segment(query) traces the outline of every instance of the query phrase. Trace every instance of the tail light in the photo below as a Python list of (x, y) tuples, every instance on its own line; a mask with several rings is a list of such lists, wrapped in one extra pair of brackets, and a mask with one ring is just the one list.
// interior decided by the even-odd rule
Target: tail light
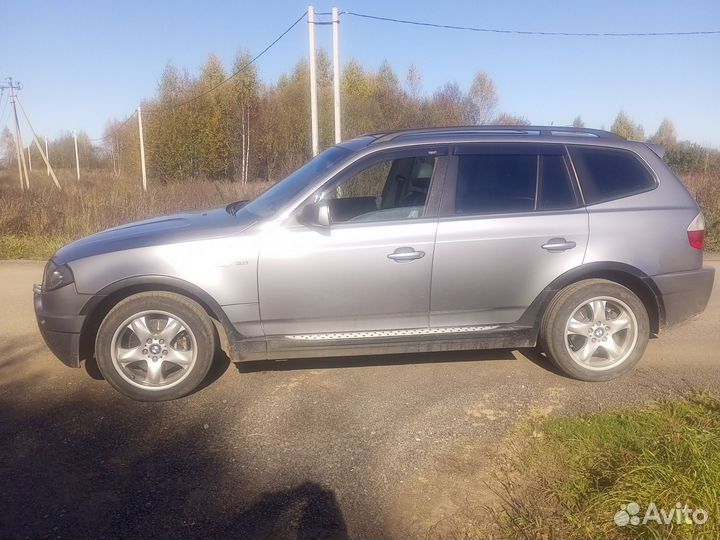
[(699, 213), (690, 224), (687, 229), (688, 240), (691, 246), (694, 248), (702, 250), (704, 246), (705, 228), (705, 220), (703, 214)]

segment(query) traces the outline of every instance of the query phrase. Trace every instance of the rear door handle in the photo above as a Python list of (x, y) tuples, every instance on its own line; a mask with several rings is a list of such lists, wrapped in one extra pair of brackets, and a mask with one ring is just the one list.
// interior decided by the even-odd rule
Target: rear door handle
[(550, 252), (562, 252), (576, 247), (576, 243), (573, 241), (568, 241), (563, 238), (552, 238), (546, 243), (541, 246), (543, 250), (544, 249)]
[(425, 256), (425, 252), (421, 251), (417, 251), (411, 247), (401, 247), (396, 249), (393, 253), (387, 255), (388, 258), (398, 262), (410, 261), (414, 260), (419, 259)]

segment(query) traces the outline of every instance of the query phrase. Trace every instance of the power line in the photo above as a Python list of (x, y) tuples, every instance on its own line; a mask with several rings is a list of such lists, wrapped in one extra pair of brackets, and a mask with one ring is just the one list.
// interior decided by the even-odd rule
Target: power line
[[(236, 77), (253, 64), (265, 54), (294, 28), (307, 14), (307, 10), (300, 16), (276, 38), (258, 54), (222, 81), (207, 90), (184, 101), (173, 105), (175, 107), (179, 107), (184, 106), (201, 98), (213, 92), (218, 88)], [(109, 134), (95, 139), (90, 139), (90, 142), (100, 142), (109, 139), (127, 124), (138, 112), (134, 111), (117, 127)], [(146, 111), (146, 115), (157, 113), (160, 109)]]
[(584, 37), (638, 37), (671, 36), (710, 35), (720, 34), (720, 30), (693, 31), (677, 32), (561, 32), (517, 30), (462, 26), (394, 18), (378, 16), (350, 11), (345, 11), (341, 14), (368, 19), (411, 25), (436, 28), (487, 33), (544, 36), (561, 36)]
[(93, 139), (89, 139), (90, 142), (100, 142), (111, 138), (121, 129), (137, 114), (137, 110), (135, 110), (118, 126), (109, 134), (102, 137)]
[[(296, 25), (300, 23), (307, 14), (307, 10), (300, 16), (275, 39), (259, 53), (249, 61), (234, 72), (222, 81), (205, 91), (186, 100), (174, 105), (174, 107), (180, 107), (186, 105), (211, 93), (221, 86), (233, 79), (253, 64), (266, 53), (293, 29)], [(151, 114), (157, 111), (150, 110)]]

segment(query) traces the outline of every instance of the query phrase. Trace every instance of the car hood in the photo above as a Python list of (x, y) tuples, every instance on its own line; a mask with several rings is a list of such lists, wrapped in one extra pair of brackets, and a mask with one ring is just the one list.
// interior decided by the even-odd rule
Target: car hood
[(182, 213), (135, 222), (102, 231), (71, 243), (60, 249), (53, 258), (56, 263), (60, 265), (82, 258), (113, 252), (137, 248), (228, 236), (239, 233), (251, 226), (254, 221), (248, 214), (240, 213), (234, 215), (222, 208), (192, 213)]

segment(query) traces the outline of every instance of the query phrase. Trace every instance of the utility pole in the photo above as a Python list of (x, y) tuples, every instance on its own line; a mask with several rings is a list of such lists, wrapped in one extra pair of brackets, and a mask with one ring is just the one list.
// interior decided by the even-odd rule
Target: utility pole
[(44, 137), (45, 149), (45, 153), (47, 161), (47, 175), (50, 176), (49, 154), (48, 147), (48, 143), (47, 136)]
[(76, 161), (76, 166), (77, 180), (79, 183), (80, 179), (80, 175), (79, 156), (78, 152), (77, 133), (74, 129), (72, 133), (74, 140), (74, 145)]
[(339, 15), (338, 8), (332, 7), (332, 14), (333, 42), (333, 82), (334, 104), (334, 115), (335, 141), (336, 145), (342, 141), (341, 131), (341, 118), (340, 95), (340, 70), (339, 47)]
[(24, 109), (20, 100), (16, 96), (16, 101), (19, 106), (22, 113), (29, 127), (35, 143), (37, 149), (39, 153), (43, 159), (48, 169), (48, 171), (58, 189), (61, 189), (61, 186), (49, 162), (47, 155), (47, 137), (46, 140), (46, 151), (44, 154), (42, 149), (38, 138), (34, 130), (27, 114)]
[(25, 164), (25, 159), (22, 142), (16, 105), (16, 91), (20, 90), (23, 86), (18, 82), (13, 82), (13, 78), (7, 78), (7, 83), (0, 85), (0, 89), (9, 89), (9, 98), (13, 107), (14, 118), (16, 155), (18, 163), (18, 168), (21, 190), (24, 190), (29, 187), (29, 179), (27, 175), (27, 170)]
[(310, 56), (309, 60), (310, 80), (311, 119), (312, 139), (312, 153), (315, 157), (319, 152), (319, 135), (318, 120), (317, 97), (316, 63), (315, 40), (315, 11), (313, 6), (308, 6), (308, 13), (309, 48)]
[(29, 145), (28, 148), (28, 156), (29, 170), (31, 173), (33, 169), (32, 164), (31, 149), (31, 145)]
[(142, 122), (141, 108), (139, 106), (137, 109), (139, 134), (140, 152), (141, 163), (142, 181), (143, 189), (146, 193), (147, 189), (146, 166), (145, 159), (144, 142)]
[[(17, 111), (15, 109), (15, 102), (14, 102), (12, 90), (11, 89), (10, 99), (13, 104), (15, 125), (15, 137), (16, 155), (19, 173), (20, 182), (21, 188), (24, 192), (25, 186), (25, 182), (23, 174), (22, 165), (22, 155), (20, 147), (20, 142), (19, 127), (17, 115)], [(10, 80), (10, 84), (12, 85), (12, 80)]]

